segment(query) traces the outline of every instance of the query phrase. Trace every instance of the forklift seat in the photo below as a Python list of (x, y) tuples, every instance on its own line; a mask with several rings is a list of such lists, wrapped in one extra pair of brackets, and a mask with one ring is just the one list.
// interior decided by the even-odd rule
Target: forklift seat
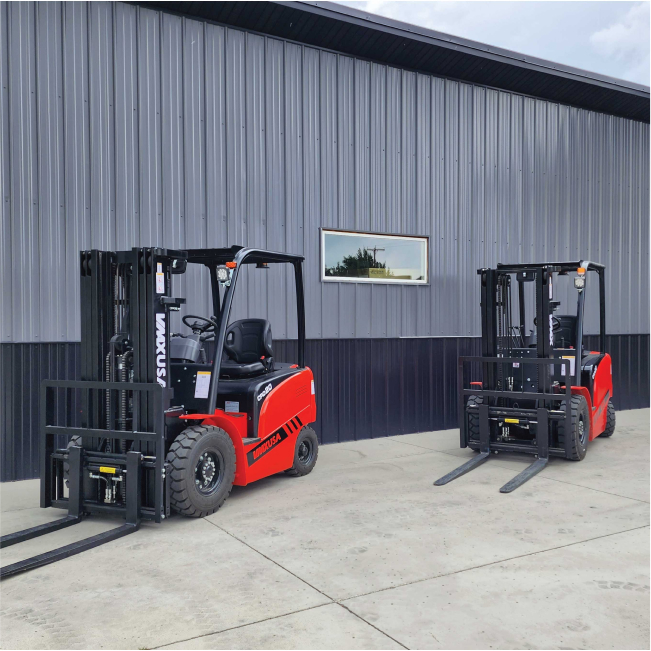
[(576, 335), (577, 317), (574, 315), (555, 315), (555, 317), (560, 323), (560, 327), (554, 331), (554, 348), (574, 348), (576, 345)]
[[(554, 330), (554, 348), (562, 348), (567, 349), (576, 347), (576, 333), (577, 317), (574, 315), (554, 315), (554, 318), (558, 320), (559, 324), (558, 329)], [(537, 344), (537, 330), (534, 328), (526, 339), (528, 348), (536, 348)]]
[(224, 355), (221, 365), (220, 376), (233, 378), (250, 377), (272, 371), (274, 367), (272, 341), (272, 335), (270, 323), (264, 319), (243, 319), (233, 323), (227, 328), (224, 346)]

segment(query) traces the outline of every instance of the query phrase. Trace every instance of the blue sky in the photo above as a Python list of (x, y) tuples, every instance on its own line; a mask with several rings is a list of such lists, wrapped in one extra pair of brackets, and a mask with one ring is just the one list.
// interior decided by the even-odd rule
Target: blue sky
[(366, 11), (417, 25), (584, 69), (639, 83), (649, 86), (650, 65), (649, 48), (650, 2), (565, 2), (431, 1), (394, 1), (372, 0), (367, 2), (348, 1), (341, 3)]

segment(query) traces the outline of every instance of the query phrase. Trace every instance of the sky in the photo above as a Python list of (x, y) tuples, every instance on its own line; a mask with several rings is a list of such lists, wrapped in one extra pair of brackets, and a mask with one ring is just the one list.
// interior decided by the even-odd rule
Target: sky
[(649, 86), (650, 68), (650, 2), (638, 2), (514, 1), (510, 2), (488, 1), (394, 1), (372, 0), (367, 2), (353, 1), (340, 2), (352, 7), (416, 25), (545, 59)]

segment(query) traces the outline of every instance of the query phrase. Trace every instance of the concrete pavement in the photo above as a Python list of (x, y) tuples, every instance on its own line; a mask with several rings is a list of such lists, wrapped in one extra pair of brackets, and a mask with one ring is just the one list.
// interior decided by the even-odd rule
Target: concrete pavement
[[(619, 412), (615, 436), (591, 443), (585, 460), (579, 463), (556, 459), (539, 475), (510, 495), (499, 494), (499, 488), (531, 460), (520, 456), (499, 455), (471, 473), (442, 488), (431, 483), (473, 453), (458, 449), (458, 431), (435, 432), (323, 446), (315, 471), (304, 479), (279, 475), (236, 490), (219, 512), (201, 521), (176, 517), (160, 525), (146, 524), (135, 534), (0, 584), (1, 648), (315, 648), (338, 649), (442, 648), (649, 648), (649, 410)], [(38, 509), (38, 482), (0, 484), (3, 534), (60, 516), (62, 512)], [(116, 523), (95, 518), (67, 530), (2, 551), (3, 565), (109, 528)]]

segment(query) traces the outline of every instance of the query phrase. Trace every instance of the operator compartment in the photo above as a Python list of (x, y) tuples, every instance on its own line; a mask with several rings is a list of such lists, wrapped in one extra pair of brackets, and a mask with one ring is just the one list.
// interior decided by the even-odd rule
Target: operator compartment
[[(245, 414), (247, 418), (247, 437), (255, 437), (258, 419), (264, 397), (282, 381), (300, 371), (295, 365), (275, 362), (273, 355), (273, 341), (270, 323), (264, 318), (236, 320), (226, 328), (216, 407), (226, 413), (235, 414)], [(188, 413), (206, 413), (208, 396), (213, 366), (214, 332), (216, 328), (216, 318), (205, 319), (188, 314), (182, 321), (194, 331), (190, 335), (172, 334), (170, 346), (171, 365), (171, 386), (174, 390), (173, 406), (179, 407)]]
[[(220, 378), (217, 400), (217, 408), (227, 413), (247, 415), (247, 436), (253, 437), (263, 399), (273, 388), (289, 377), (298, 373), (298, 369), (287, 363), (277, 363), (274, 370), (254, 377), (235, 379)], [(172, 402), (174, 406), (182, 407), (186, 413), (206, 413), (209, 384), (212, 371), (212, 364), (186, 363), (176, 363), (171, 364), (172, 381), (175, 388)]]

